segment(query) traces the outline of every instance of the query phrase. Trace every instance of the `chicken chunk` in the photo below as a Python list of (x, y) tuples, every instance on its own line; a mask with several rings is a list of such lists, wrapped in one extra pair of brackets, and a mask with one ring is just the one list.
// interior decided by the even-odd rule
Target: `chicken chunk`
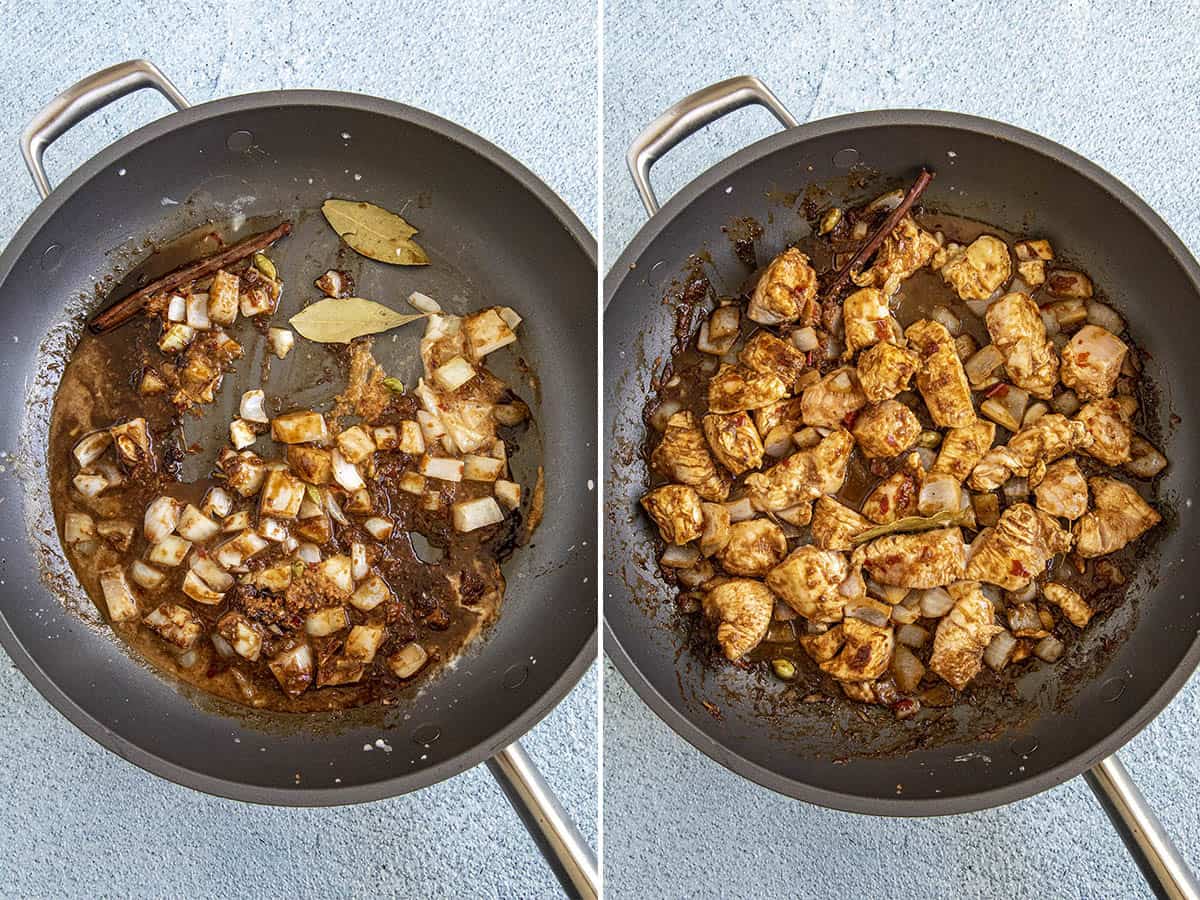
[(1013, 475), (1028, 476), (1035, 483), (1041, 480), (1047, 464), (1079, 449), (1086, 449), (1092, 442), (1093, 438), (1083, 423), (1071, 420), (1058, 413), (1044, 415), (1018, 431), (1005, 447), (992, 448), (976, 466), (968, 482), (973, 490), (990, 491), (1002, 485)]
[(746, 471), (759, 468), (762, 463), (764, 448), (759, 432), (749, 414), (740, 411), (735, 413), (705, 415), (702, 422), (704, 435), (715, 459), (736, 477)]
[(705, 594), (701, 602), (705, 615), (717, 625), (716, 638), (727, 659), (735, 661), (758, 646), (767, 633), (774, 609), (775, 597), (771, 590), (760, 581), (745, 579), (732, 579), (722, 583)]
[(862, 504), (862, 514), (877, 524), (888, 524), (900, 518), (917, 515), (919, 497), (923, 483), (924, 473), (917, 456), (913, 453), (902, 466), (885, 479), (875, 486)]
[(725, 505), (705, 502), (701, 504), (703, 520), (703, 531), (700, 537), (699, 549), (702, 555), (706, 557), (714, 555), (728, 544), (731, 536), (731, 514)]
[(869, 269), (851, 276), (856, 286), (880, 288), (887, 297), (894, 294), (901, 282), (929, 263), (939, 248), (937, 238), (919, 226), (911, 216), (906, 215), (899, 221), (894, 229), (883, 241)]
[(1083, 451), (1111, 467), (1121, 465), (1131, 459), (1132, 424), (1125, 414), (1120, 403), (1114, 397), (1087, 403), (1076, 415), (1075, 420), (1084, 424), (1092, 438), (1090, 444)]
[(1037, 508), (1050, 515), (1075, 520), (1087, 511), (1088, 495), (1087, 484), (1074, 456), (1058, 460), (1048, 466), (1042, 479), (1034, 488)]
[(844, 429), (836, 429), (812, 448), (796, 452), (765, 471), (747, 476), (745, 483), (750, 498), (755, 507), (764, 511), (784, 510), (840, 489), (845, 479), (847, 465), (854, 446), (853, 436)]
[(943, 438), (938, 455), (930, 472), (931, 475), (947, 475), (961, 483), (968, 477), (985, 455), (995, 439), (996, 425), (990, 421), (978, 418), (974, 423), (958, 428), (949, 429)]
[(1034, 509), (1026, 503), (1017, 503), (1005, 509), (995, 527), (982, 532), (976, 541), (971, 558), (966, 567), (966, 578), (997, 585), (1007, 590), (1016, 591), (1028, 586), (1029, 582), (1043, 571), (1051, 557), (1070, 549), (1071, 537), (1052, 516)]
[(880, 677), (887, 671), (895, 647), (894, 632), (891, 625), (880, 627), (856, 618), (846, 618), (841, 627), (844, 644), (840, 653), (832, 659), (820, 664), (821, 669), (839, 681), (848, 682), (870, 682)]
[(1116, 336), (1100, 326), (1086, 324), (1074, 335), (1062, 352), (1061, 378), (1064, 385), (1074, 390), (1082, 400), (1103, 399), (1111, 394), (1116, 384), (1128, 347)]
[(1090, 621), (1093, 611), (1078, 593), (1062, 584), (1050, 582), (1043, 586), (1042, 591), (1047, 601), (1059, 607), (1068, 620), (1078, 628), (1084, 628)]
[(976, 418), (971, 391), (953, 339), (943, 324), (925, 318), (913, 324), (906, 331), (906, 337), (919, 355), (921, 362), (915, 380), (932, 418), (938, 426), (948, 428), (961, 427), (971, 424)]
[(894, 342), (899, 338), (901, 331), (899, 324), (892, 315), (888, 301), (883, 292), (875, 288), (863, 288), (851, 294), (844, 300), (842, 312), (846, 344), (843, 359), (849, 360), (860, 350), (881, 342)]
[(730, 526), (729, 540), (716, 555), (723, 568), (732, 575), (752, 577), (763, 577), (782, 560), (787, 552), (787, 540), (780, 526), (768, 519), (760, 518), (735, 523)]
[(753, 371), (778, 377), (785, 385), (792, 386), (807, 367), (807, 355), (789, 341), (784, 340), (765, 330), (759, 330), (747, 341), (737, 358), (742, 366)]
[(842, 553), (820, 549), (812, 545), (802, 545), (793, 551), (766, 575), (766, 585), (796, 612), (812, 622), (836, 622), (842, 620), (845, 598), (838, 589), (849, 573), (849, 563)]
[(965, 556), (966, 548), (959, 528), (953, 527), (917, 533), (889, 535), (875, 539), (866, 545), (863, 557), (863, 565), (868, 574), (880, 584), (919, 589), (943, 586), (962, 579), (966, 563)]
[(879, 342), (866, 350), (858, 357), (857, 368), (861, 389), (869, 402), (878, 403), (892, 398), (909, 387), (912, 377), (920, 366), (920, 358), (912, 351), (889, 342)]
[(708, 387), (708, 404), (711, 412), (724, 413), (756, 409), (768, 406), (787, 396), (789, 387), (775, 375), (760, 373), (738, 366), (723, 364), (717, 373), (710, 379)]
[(910, 408), (895, 400), (886, 400), (881, 403), (867, 407), (855, 418), (851, 431), (864, 455), (869, 458), (891, 458), (910, 448), (917, 439), (922, 429), (919, 421)]
[(950, 245), (933, 260), (945, 283), (954, 289), (962, 300), (986, 300), (1010, 279), (1012, 271), (1012, 263), (1007, 245), (1000, 239), (990, 235), (982, 235), (966, 247)]
[(701, 536), (704, 523), (700, 497), (693, 488), (683, 485), (671, 484), (654, 489), (641, 498), (642, 506), (658, 526), (663, 540), (670, 544), (685, 544)]
[(1161, 522), (1161, 516), (1128, 484), (1106, 477), (1093, 477), (1088, 480), (1094, 507), (1076, 522), (1073, 529), (1078, 554), (1086, 559), (1112, 553), (1124, 547)]
[(865, 406), (867, 401), (859, 383), (856, 369), (849, 367), (841, 367), (831, 372), (818, 382), (807, 387), (802, 394), (802, 413), (804, 423), (813, 427), (836, 428), (846, 423), (847, 417)]
[(662, 438), (651, 456), (651, 468), (673, 482), (693, 487), (702, 499), (712, 501), (723, 501), (729, 494), (731, 479), (728, 473), (718, 467), (709, 451), (709, 446), (692, 413), (685, 410), (676, 413), (669, 418)]
[(752, 414), (760, 436), (766, 437), (777, 426), (786, 426), (793, 432), (803, 427), (802, 397), (793, 397), (788, 399), (782, 400), (754, 410)]
[(771, 261), (758, 281), (748, 306), (747, 315), (751, 320), (767, 326), (799, 321), (804, 324), (811, 324), (816, 315), (818, 286), (817, 277), (805, 254), (792, 246)]
[(963, 581), (949, 585), (948, 591), (956, 603), (949, 613), (939, 621), (928, 668), (958, 690), (963, 690), (982, 668), (983, 653), (993, 637), (1004, 629), (994, 623), (995, 611), (991, 603), (983, 594), (977, 581)]
[(815, 662), (822, 663), (832, 659), (841, 649), (845, 642), (841, 624), (832, 627), (820, 634), (804, 635), (798, 638), (800, 644)]
[(854, 549), (852, 538), (873, 526), (867, 518), (828, 495), (823, 495), (815, 501), (811, 526), (811, 533), (814, 544), (821, 549), (830, 550), (850, 551)]
[(1044, 323), (1037, 305), (1025, 293), (1016, 292), (1007, 294), (990, 305), (986, 312), (986, 323), (994, 345), (1001, 353), (1009, 380), (1018, 387), (1039, 398), (1048, 400), (1052, 397), (1058, 380), (1059, 362), (1053, 343), (1047, 339)]

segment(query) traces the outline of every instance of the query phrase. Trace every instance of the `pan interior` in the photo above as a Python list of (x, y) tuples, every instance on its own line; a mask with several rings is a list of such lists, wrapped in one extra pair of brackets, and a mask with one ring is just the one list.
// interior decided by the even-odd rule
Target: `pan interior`
[[(1120, 745), (1156, 713), (1195, 665), (1197, 603), (1189, 598), (1185, 559), (1198, 540), (1190, 522), (1198, 398), (1183, 387), (1200, 379), (1200, 365), (1183, 324), (1197, 321), (1196, 268), (1164, 226), (1112, 179), (1041, 139), (988, 123), (899, 114), (868, 114), (808, 126), (760, 142), (697, 179), (646, 228), (609, 276), (606, 318), (606, 586), (609, 651), (643, 697), (689, 740), (741, 774), (791, 795), (850, 810), (906, 814), (958, 812), (1028, 795), (1072, 776)], [(1057, 667), (1036, 667), (1014, 683), (1013, 698), (1002, 704), (965, 702), (919, 730), (882, 709), (862, 720), (850, 704), (838, 710), (786, 696), (786, 685), (725, 665), (713, 666), (692, 653), (666, 587), (657, 579), (649, 526), (635, 504), (647, 481), (638, 451), (645, 433), (640, 416), (654, 362), (671, 345), (673, 318), (661, 298), (695, 253), (700, 255), (718, 293), (741, 283), (748, 273), (721, 228), (749, 216), (764, 227), (755, 247), (761, 265), (808, 231), (805, 210), (861, 199), (908, 184), (923, 164), (939, 173), (923, 201), (931, 208), (987, 222), (1020, 235), (1044, 236), (1090, 275), (1127, 319), (1137, 343), (1149, 351), (1144, 373), (1161, 391), (1152, 434), (1172, 462), (1159, 490), (1166, 527), (1153, 557), (1141, 563), (1125, 604), (1088, 628)]]

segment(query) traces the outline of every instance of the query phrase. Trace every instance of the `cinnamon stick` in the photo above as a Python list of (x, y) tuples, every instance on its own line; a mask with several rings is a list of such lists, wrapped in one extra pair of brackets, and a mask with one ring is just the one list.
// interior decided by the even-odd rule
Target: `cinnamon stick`
[(824, 291), (824, 299), (831, 299), (853, 272), (876, 252), (884, 240), (895, 228), (900, 221), (910, 210), (933, 179), (935, 173), (923, 168), (916, 180), (909, 189), (900, 203), (887, 217), (883, 223), (845, 265), (837, 273), (833, 280)]
[(98, 334), (113, 330), (128, 321), (141, 311), (149, 297), (169, 291), (212, 274), (220, 269), (238, 262), (265, 249), (292, 231), (292, 222), (285, 221), (270, 230), (252, 235), (207, 257), (186, 264), (153, 281), (110, 306), (88, 323), (91, 331)]

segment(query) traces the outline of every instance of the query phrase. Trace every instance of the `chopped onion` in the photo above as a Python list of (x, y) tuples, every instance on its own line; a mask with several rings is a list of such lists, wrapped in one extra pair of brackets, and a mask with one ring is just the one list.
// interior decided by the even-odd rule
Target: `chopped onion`
[(854, 598), (865, 596), (866, 592), (866, 586), (864, 581), (860, 572), (856, 570), (851, 572), (838, 586), (838, 591), (843, 597)]
[(774, 603), (773, 620), (786, 622), (795, 620), (798, 616), (794, 609), (782, 600), (776, 599)]
[(1033, 424), (1049, 411), (1048, 405), (1041, 400), (1032, 404), (1027, 408), (1022, 421), (1022, 427)]
[(1036, 633), (1044, 629), (1036, 607), (1030, 603), (1019, 603), (1008, 608), (1007, 615), (1010, 630), (1019, 635), (1023, 632)]
[(1008, 664), (1017, 645), (1017, 640), (1009, 631), (1001, 631), (993, 637), (985, 651), (983, 658), (985, 663), (993, 670), (1000, 671)]
[(413, 291), (408, 298), (408, 303), (414, 308), (423, 313), (430, 314), (442, 313), (442, 308), (439, 303), (430, 297), (422, 293)]
[(944, 588), (937, 587), (924, 590), (921, 594), (920, 607), (922, 616), (929, 618), (938, 618), (948, 613), (954, 607), (954, 600)]
[(790, 426), (783, 423), (772, 428), (763, 441), (764, 454), (774, 458), (781, 458), (791, 452), (793, 443), (793, 438)]
[(437, 368), (432, 373), (433, 380), (444, 390), (452, 392), (476, 377), (476, 370), (461, 356), (456, 356)]
[(1042, 309), (1040, 316), (1043, 322), (1044, 328), (1047, 336), (1052, 337), (1060, 332), (1060, 326), (1058, 318), (1052, 313)]
[[(181, 323), (185, 321), (187, 317), (187, 299), (180, 294), (174, 294), (169, 297), (167, 307), (167, 320), (176, 323)], [(205, 301), (207, 304), (207, 295), (205, 295)]]
[(680, 545), (672, 544), (667, 546), (659, 561), (664, 567), (683, 569), (691, 568), (698, 564), (700, 557), (699, 549), (692, 545)]
[(895, 637), (898, 644), (913, 648), (920, 648), (929, 640), (930, 634), (928, 630), (918, 625), (912, 624), (904, 624), (896, 629)]
[(916, 454), (919, 462), (922, 468), (927, 471), (931, 470), (936, 462), (938, 454), (934, 449), (927, 447), (917, 447), (912, 452)]
[(410, 643), (403, 647), (389, 658), (388, 665), (395, 676), (403, 679), (408, 678), (416, 674), (428, 659), (428, 653), (420, 644)]
[(259, 389), (245, 391), (241, 398), (239, 410), (240, 417), (250, 422), (255, 422), (265, 424), (269, 422), (269, 418), (265, 411), (265, 393)]
[(1128, 472), (1138, 478), (1145, 479), (1154, 478), (1166, 468), (1168, 462), (1165, 456), (1151, 444), (1143, 438), (1135, 435), (1131, 441), (1131, 459), (1123, 466)]
[(683, 406), (682, 402), (672, 399), (668, 399), (661, 402), (655, 411), (651, 416), (650, 421), (651, 427), (660, 432), (665, 431), (667, 425), (667, 421), (674, 415), (682, 410)]
[(1012, 601), (1018, 603), (1031, 603), (1037, 597), (1039, 590), (1037, 583), (1031, 580), (1024, 588), (1009, 593), (1009, 596)]
[(887, 625), (890, 619), (891, 609), (878, 601), (862, 596), (848, 601), (844, 605), (843, 611), (846, 617), (858, 619), (879, 627)]
[(235, 654), (233, 647), (222, 637), (215, 632), (210, 635), (211, 640), (218, 655), (226, 659), (232, 658)]
[(1003, 596), (1002, 591), (998, 586), (986, 583), (980, 583), (980, 590), (983, 595), (995, 608), (999, 609), (1003, 604)]
[(874, 213), (882, 211), (886, 211), (890, 212), (898, 208), (904, 198), (904, 191), (900, 189), (896, 189), (880, 195), (873, 199), (863, 210), (867, 213)]
[(940, 305), (933, 308), (930, 312), (930, 318), (943, 325), (952, 336), (957, 337), (961, 332), (962, 325), (961, 320), (945, 307)]
[(297, 547), (296, 554), (299, 559), (306, 563), (313, 564), (321, 563), (321, 556), (320, 549), (314, 544), (307, 542), (303, 542)]
[(332, 491), (328, 490), (322, 492), (325, 510), (334, 521), (343, 525), (350, 524)]
[(806, 426), (793, 434), (792, 439), (797, 448), (802, 450), (811, 449), (821, 442), (822, 436), (817, 429), (811, 426)]
[(294, 344), (294, 336), (291, 330), (271, 327), (268, 331), (268, 340), (275, 356), (281, 360), (285, 358), (291, 350)]
[(1003, 356), (998, 348), (992, 344), (988, 344), (980, 349), (965, 361), (964, 369), (971, 387), (978, 390), (988, 387), (996, 381), (996, 371), (1003, 363)]
[(147, 507), (144, 517), (143, 533), (147, 541), (153, 544), (158, 543), (175, 530), (183, 505), (180, 501), (165, 495), (157, 498)]
[(1003, 486), (1002, 490), (1007, 501), (1011, 503), (1022, 500), (1029, 495), (1028, 477), (1014, 476), (1009, 479)]
[(390, 538), (394, 530), (394, 524), (391, 520), (380, 517), (371, 517), (365, 521), (363, 526), (376, 540), (385, 541)]
[(985, 316), (988, 308), (993, 301), (993, 297), (981, 300), (973, 299), (965, 299), (964, 303), (973, 314), (981, 318)]
[(130, 566), (130, 576), (136, 584), (148, 590), (152, 590), (160, 586), (166, 578), (165, 574), (141, 560), (135, 560)]
[(918, 501), (918, 513), (923, 516), (931, 516), (944, 511), (956, 512), (960, 509), (963, 496), (961, 485), (955, 478), (949, 475), (933, 475), (926, 480), (920, 491)]
[(907, 607), (902, 604), (897, 604), (892, 608), (891, 615), (892, 620), (897, 624), (901, 625), (915, 623), (919, 617), (919, 610)]
[(101, 474), (85, 472), (80, 472), (73, 477), (73, 483), (77, 491), (84, 496), (90, 498), (96, 497), (109, 486), (108, 480)]
[(1068, 389), (1057, 395), (1052, 399), (1051, 404), (1055, 411), (1066, 416), (1073, 416), (1081, 408), (1079, 399), (1074, 390)]
[(748, 497), (744, 497), (733, 501), (728, 501), (724, 505), (730, 513), (730, 521), (734, 523), (744, 521), (755, 517), (757, 513)]
[(925, 666), (918, 657), (909, 650), (907, 646), (900, 644), (895, 647), (891, 663), (891, 671), (897, 687), (902, 693), (911, 693), (917, 688), (925, 672)]
[(904, 587), (892, 585), (882, 585), (869, 577), (866, 581), (866, 589), (867, 593), (892, 605), (902, 603), (909, 594), (909, 589)]
[(819, 345), (819, 340), (814, 327), (802, 327), (792, 331), (790, 337), (792, 342), (796, 348), (802, 351), (807, 352), (817, 349)]
[(73, 448), (73, 453), (78, 463), (82, 467), (89, 466), (102, 456), (112, 442), (112, 437), (109, 431), (106, 429), (92, 432), (78, 441)]
[(504, 514), (494, 498), (490, 496), (456, 503), (452, 504), (452, 518), (455, 529), (460, 532), (469, 532), (480, 528), (498, 524), (504, 520)]
[(1028, 403), (1029, 395), (1024, 390), (1008, 384), (1001, 384), (990, 391), (980, 407), (980, 412), (1003, 427), (1014, 432), (1019, 430)]
[(198, 293), (188, 295), (186, 302), (186, 324), (191, 328), (198, 330), (207, 330), (211, 328), (211, 323), (208, 312), (209, 297), (207, 293)]
[(711, 564), (706, 560), (702, 560), (696, 567), (677, 570), (677, 577), (680, 583), (689, 588), (695, 588), (699, 587), (711, 579), (714, 575), (714, 570)]
[(420, 473), (425, 476), (453, 482), (461, 482), (463, 475), (464, 464), (462, 460), (446, 457), (433, 457), (427, 456), (422, 458), (420, 466)]
[[(332, 469), (335, 481), (346, 490), (352, 492), (362, 489), (365, 484), (357, 468), (345, 459), (340, 450), (334, 448), (331, 452)], [(461, 475), (461, 462), (459, 462), (459, 471)]]
[(1086, 305), (1086, 321), (1090, 324), (1103, 328), (1115, 335), (1120, 335), (1125, 329), (1125, 323), (1121, 316), (1111, 307), (1105, 304), (1094, 301), (1088, 301)]
[(1048, 663), (1053, 663), (1060, 659), (1065, 650), (1065, 644), (1053, 635), (1048, 635), (1037, 643), (1033, 649), (1033, 653), (1040, 659)]

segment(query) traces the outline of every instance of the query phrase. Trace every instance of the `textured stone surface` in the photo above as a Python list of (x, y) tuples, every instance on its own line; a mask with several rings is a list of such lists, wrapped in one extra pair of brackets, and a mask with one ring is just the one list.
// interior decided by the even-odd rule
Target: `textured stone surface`
[[(6, 2), (0, 8), (6, 47), (0, 65), (0, 242), (7, 241), (38, 201), (18, 154), (17, 134), (34, 112), (75, 79), (121, 60), (142, 56), (155, 61), (193, 103), (264, 88), (328, 88), (383, 96), (428, 109), (481, 134), (537, 172), (594, 230), (596, 223), (595, 168), (595, 30), (592, 5), (539, 2), (495, 6), (374, 2), (272, 4), (193, 2), (143, 4)], [(263, 897), (332, 896), (551, 897), (557, 887), (505, 799), (482, 767), (415, 795), (352, 808), (303, 810), (256, 807), (208, 797), (154, 778), (94, 745), (54, 711), (0, 653), (0, 895), (130, 897), (253, 895)], [(563, 704), (526, 737), (527, 749), (594, 845), (597, 672), (593, 669)], [(57, 180), (104, 145), (169, 109), (160, 96), (146, 91), (121, 101), (62, 138), (46, 155), (51, 178)]]
[[(1133, 6), (1116, 3), (658, 3), (608, 0), (605, 31), (605, 249), (610, 265), (645, 219), (625, 169), (624, 152), (637, 132), (668, 105), (699, 87), (740, 73), (759, 75), (801, 121), (869, 108), (914, 107), (957, 110), (1005, 120), (1045, 135), (1093, 159), (1144, 197), (1197, 253), (1200, 249), (1200, 209), (1194, 201), (1194, 127), (1200, 108), (1200, 53), (1195, 2)], [(1102, 897), (1149, 896), (1117, 837), (1081, 780), (1006, 808), (943, 819), (891, 820), (831, 812), (782, 798), (728, 773), (671, 733), (608, 665), (606, 670), (605, 793), (607, 884), (609, 897), (768, 897), (801, 896), (982, 898), (1011, 896)], [(1122, 752), (1122, 757), (1193, 865), (1200, 865), (1200, 771), (1190, 762), (1200, 751), (1200, 737), (1193, 725), (1200, 707), (1200, 689), (1194, 680), (1162, 715)], [(658, 195), (664, 199), (711, 165), (778, 127), (768, 113), (758, 110), (739, 112), (676, 148), (653, 170)]]

